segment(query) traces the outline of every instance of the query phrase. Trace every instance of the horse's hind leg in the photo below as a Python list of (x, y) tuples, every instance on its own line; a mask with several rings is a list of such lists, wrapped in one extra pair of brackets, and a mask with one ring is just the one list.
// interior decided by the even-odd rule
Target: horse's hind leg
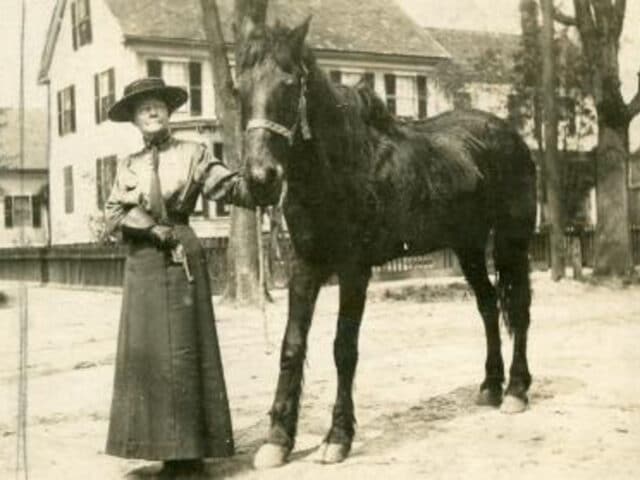
[(483, 320), (486, 335), (487, 355), (485, 365), (485, 378), (481, 385), (477, 400), (477, 404), (484, 405), (499, 406), (502, 400), (502, 385), (504, 381), (504, 366), (501, 351), (501, 343), (499, 325), (499, 313), (496, 292), (488, 276), (484, 249), (457, 249), (456, 252), (464, 275), (474, 292), (478, 308)]
[(501, 410), (506, 413), (517, 413), (525, 410), (528, 402), (527, 392), (531, 383), (531, 377), (528, 366), (527, 355), (527, 336), (530, 320), (531, 292), (529, 274), (528, 247), (528, 240), (521, 238), (501, 238), (497, 235), (496, 242), (496, 264), (498, 272), (498, 293), (503, 314), (507, 328), (514, 338), (513, 345), (513, 358), (510, 370), (510, 376)]
[(321, 285), (327, 276), (327, 272), (297, 258), (294, 263), (289, 285), (289, 308), (287, 325), (281, 348), (280, 363), (280, 370), (275, 398), (271, 411), (271, 426), (267, 441), (257, 452), (254, 459), (254, 465), (258, 470), (283, 465), (294, 445), (298, 418), (299, 404), (302, 388), (304, 360), (307, 348), (307, 338), (318, 293)]
[(352, 387), (358, 359), (358, 342), (359, 330), (364, 309), (367, 288), (370, 276), (370, 268), (350, 266), (339, 273), (340, 301), (336, 336), (334, 342), (334, 359), (338, 376), (338, 385), (336, 401), (333, 409), (332, 424), (329, 432), (321, 448), (321, 461), (325, 463), (335, 463), (343, 461), (349, 453), (355, 431), (355, 423), (354, 404), (352, 396)]

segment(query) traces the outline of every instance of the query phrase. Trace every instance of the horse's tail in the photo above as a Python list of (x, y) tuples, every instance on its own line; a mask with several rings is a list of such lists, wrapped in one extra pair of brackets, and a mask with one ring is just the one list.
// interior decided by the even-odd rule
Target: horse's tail
[(511, 147), (505, 150), (509, 154), (500, 160), (501, 173), (497, 188), (499, 200), (496, 205), (494, 229), (494, 245), (493, 252), (495, 269), (497, 278), (496, 287), (499, 305), (505, 325), (510, 335), (515, 330), (528, 327), (531, 297), (528, 248), (535, 227), (536, 203), (535, 168), (528, 148), (519, 135), (514, 132)]

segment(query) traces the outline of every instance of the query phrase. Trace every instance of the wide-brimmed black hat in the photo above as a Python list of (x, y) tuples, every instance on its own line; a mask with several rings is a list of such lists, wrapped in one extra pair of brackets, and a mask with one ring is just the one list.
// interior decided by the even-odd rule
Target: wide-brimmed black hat
[(110, 108), (108, 114), (109, 119), (116, 122), (128, 122), (133, 120), (133, 109), (137, 102), (143, 98), (150, 96), (156, 97), (162, 100), (166, 103), (170, 113), (177, 109), (187, 101), (188, 97), (187, 91), (180, 87), (165, 85), (164, 81), (160, 78), (151, 77), (139, 79), (127, 85), (124, 89), (123, 97)]

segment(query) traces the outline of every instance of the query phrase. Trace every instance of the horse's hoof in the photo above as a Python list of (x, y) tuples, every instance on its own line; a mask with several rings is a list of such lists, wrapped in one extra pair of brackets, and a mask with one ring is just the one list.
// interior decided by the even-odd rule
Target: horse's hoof
[(289, 448), (280, 445), (265, 443), (257, 452), (254, 457), (253, 465), (256, 470), (260, 470), (278, 467), (285, 464), (290, 452)]
[(504, 398), (500, 409), (501, 413), (510, 414), (515, 414), (524, 412), (527, 408), (528, 403), (527, 403), (526, 399), (520, 398), (513, 395), (506, 395)]
[(326, 464), (333, 464), (342, 462), (346, 459), (350, 451), (350, 447), (351, 446), (337, 443), (323, 443), (320, 448), (319, 462)]
[(500, 391), (493, 390), (486, 388), (488, 389), (481, 389), (478, 393), (476, 397), (476, 404), (480, 406), (484, 406), (499, 407), (502, 402), (502, 392)]

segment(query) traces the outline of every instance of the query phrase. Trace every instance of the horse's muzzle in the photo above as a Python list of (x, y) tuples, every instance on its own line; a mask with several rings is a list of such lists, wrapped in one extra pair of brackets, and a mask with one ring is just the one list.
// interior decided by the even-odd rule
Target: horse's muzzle
[(250, 191), (256, 203), (260, 206), (265, 206), (277, 204), (279, 200), (282, 189), (283, 179), (282, 169), (279, 165), (273, 166), (255, 166), (249, 167), (249, 173), (248, 178)]

